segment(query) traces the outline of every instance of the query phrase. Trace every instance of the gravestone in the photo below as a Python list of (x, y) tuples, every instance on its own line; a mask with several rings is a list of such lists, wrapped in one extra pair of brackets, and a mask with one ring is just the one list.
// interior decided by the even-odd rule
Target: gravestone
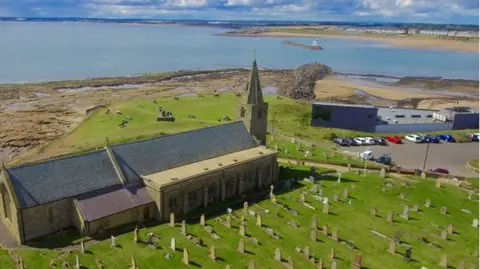
[(372, 208), (371, 211), (371, 215), (375, 217), (377, 216), (377, 209), (376, 208)]
[(468, 199), (471, 200), (473, 199), (473, 196), (474, 192), (473, 191), (469, 191)]
[(229, 215), (227, 215), (226, 220), (225, 226), (230, 229), (231, 227), (231, 216)]
[(318, 219), (316, 215), (313, 215), (312, 217), (311, 224), (311, 228), (313, 229), (317, 229), (318, 225)]
[(257, 219), (256, 224), (257, 226), (262, 227), (262, 218), (260, 214), (257, 214)]
[(464, 269), (465, 268), (464, 263), (464, 262), (465, 261), (461, 260), (458, 265), (457, 268), (458, 269)]
[(183, 220), (181, 226), (181, 230), (182, 228), (181, 233), (182, 235), (186, 236), (188, 231), (187, 232), (187, 227), (186, 222), (187, 221)]
[(341, 183), (342, 177), (342, 173), (338, 173), (337, 183)]
[(446, 256), (442, 256), (442, 257), (439, 264), (441, 268), (448, 268), (448, 257)]
[(430, 199), (426, 199), (424, 206), (428, 208), (431, 206), (431, 202)]
[(250, 260), (249, 264), (248, 265), (248, 269), (255, 269), (256, 267), (255, 268), (255, 264), (254, 260)]
[(245, 244), (244, 239), (240, 239), (238, 244), (237, 251), (242, 254), (245, 254)]
[(453, 235), (453, 224), (449, 224), (447, 228), (448, 233), (449, 235)]
[(396, 244), (395, 240), (390, 240), (390, 242), (388, 252), (389, 252), (393, 254), (397, 253), (396, 252)]
[(328, 202), (326, 203), (324, 203), (323, 206), (323, 213), (328, 214), (329, 214), (329, 206)]
[(406, 205), (405, 204), (403, 212), (400, 216), (400, 217), (405, 219), (408, 220), (409, 218), (409, 207), (410, 206)]
[(386, 171), (385, 168), (382, 168), (380, 171), (380, 178), (385, 179), (386, 175)]
[(479, 220), (478, 219), (474, 219), (472, 223), (472, 227), (477, 228), (479, 227)]
[(86, 251), (84, 240), (81, 240), (80, 245), (81, 249), (81, 253), (84, 254)]
[(205, 216), (203, 213), (200, 218), (200, 225), (203, 227), (205, 227)]
[(401, 242), (402, 232), (401, 230), (397, 230), (394, 235), (394, 238), (396, 242)]
[(335, 249), (333, 248), (332, 247), (329, 255), (329, 259), (331, 260), (335, 260), (336, 256), (335, 255)]
[(320, 257), (316, 267), (316, 269), (324, 269), (323, 260), (323, 259), (324, 258)]
[(137, 226), (134, 230), (134, 237), (133, 241), (135, 244), (139, 242), (138, 241), (139, 239), (138, 240), (139, 235), (138, 232), (138, 228)]
[(305, 203), (306, 199), (306, 197), (305, 193), (302, 192), (300, 196), (300, 201), (301, 203)]
[(418, 212), (419, 208), (418, 204), (414, 204), (412, 208), (413, 213), (414, 212)]
[(240, 225), (239, 230), (239, 235), (244, 237), (246, 233), (246, 228), (244, 223), (243, 221)]
[(447, 240), (447, 234), (448, 234), (447, 230), (443, 229), (441, 232), (441, 238), (445, 240)]
[(114, 248), (118, 245), (116, 243), (116, 239), (113, 235), (111, 236), (110, 245), (113, 249)]
[(447, 208), (445, 207), (443, 207), (440, 209), (440, 213), (445, 215), (446, 213), (447, 215)]
[(76, 263), (75, 268), (78, 269), (82, 268), (80, 267), (80, 263), (78, 255), (76, 255), (76, 259), (75, 257)]
[(331, 265), (331, 269), (337, 269), (337, 265), (336, 261), (332, 261)]
[(328, 236), (328, 225), (326, 224), (324, 224), (322, 228), (322, 231), (324, 235)]
[(352, 265), (353, 265), (353, 268), (357, 269), (361, 269), (362, 267), (362, 258), (360, 253), (357, 253), (355, 257), (355, 259)]
[(412, 250), (413, 249), (409, 248), (408, 249), (407, 248), (405, 252), (404, 259), (405, 259), (409, 261), (411, 260)]
[(270, 195), (271, 197), (274, 193), (273, 194), (274, 186), (272, 185), (270, 185)]
[(338, 202), (338, 195), (336, 194), (334, 195), (333, 196), (333, 201)]
[(175, 238), (172, 237), (170, 243), (170, 249), (173, 251), (177, 250), (176, 249), (176, 242)]
[(343, 194), (344, 199), (347, 199), (349, 196), (349, 189), (347, 188), (345, 188)]
[(174, 213), (170, 213), (170, 221), (169, 226), (171, 227), (175, 227), (175, 215)]
[(183, 262), (185, 265), (189, 265), (189, 254), (187, 249), (185, 247), (183, 250)]
[(317, 230), (315, 229), (311, 229), (310, 236), (311, 241), (312, 241), (316, 242), (317, 240)]
[(275, 260), (281, 262), (282, 260), (281, 252), (280, 248), (276, 248), (275, 250), (274, 257)]
[(247, 201), (245, 201), (243, 205), (243, 212), (245, 215), (249, 213), (248, 212), (249, 205)]
[(404, 193), (400, 193), (399, 196), (401, 199), (406, 199), (406, 195)]
[(278, 203), (277, 202), (277, 199), (275, 194), (273, 194), (269, 197), (271, 198), (271, 202), (274, 204)]
[(394, 216), (393, 212), (389, 211), (387, 215), (387, 220), (388, 222), (393, 223), (394, 221)]
[(424, 179), (428, 178), (427, 177), (427, 174), (424, 172), (421, 173), (421, 178)]
[(305, 246), (303, 252), (305, 258), (308, 259), (310, 258), (310, 250), (309, 246)]
[(294, 269), (294, 265), (293, 260), (290, 256), (287, 258), (287, 269)]
[(436, 184), (436, 188), (441, 188), (441, 182), (437, 180)]
[(338, 228), (336, 227), (334, 227), (332, 231), (332, 238), (334, 241), (338, 241)]
[(216, 260), (216, 254), (215, 247), (213, 246), (210, 247), (209, 258), (214, 261)]

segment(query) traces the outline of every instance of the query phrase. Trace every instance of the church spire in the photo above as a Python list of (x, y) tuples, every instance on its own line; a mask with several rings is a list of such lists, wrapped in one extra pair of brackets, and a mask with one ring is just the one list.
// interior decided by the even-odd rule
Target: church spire
[(265, 101), (263, 101), (263, 96), (261, 88), (260, 81), (257, 64), (256, 60), (256, 56), (253, 61), (250, 75), (249, 80), (246, 87), (247, 97), (246, 104), (261, 104)]

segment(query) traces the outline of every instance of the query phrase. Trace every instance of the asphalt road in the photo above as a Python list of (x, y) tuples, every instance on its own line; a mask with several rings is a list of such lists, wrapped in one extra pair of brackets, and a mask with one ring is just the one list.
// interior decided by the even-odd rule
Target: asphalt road
[[(465, 166), (468, 161), (479, 158), (479, 145), (476, 141), (471, 143), (450, 143), (430, 144), (426, 165), (426, 169), (437, 168), (445, 168), (449, 170), (450, 174), (459, 176), (472, 177), (477, 177), (479, 175)], [(340, 151), (361, 152), (368, 150), (373, 151), (375, 158), (385, 153), (391, 154), (392, 160), (397, 164), (402, 167), (410, 169), (422, 169), (426, 153), (427, 144), (417, 144), (407, 142), (399, 145), (389, 143), (387, 146), (373, 145), (375, 146), (345, 147), (341, 147)]]

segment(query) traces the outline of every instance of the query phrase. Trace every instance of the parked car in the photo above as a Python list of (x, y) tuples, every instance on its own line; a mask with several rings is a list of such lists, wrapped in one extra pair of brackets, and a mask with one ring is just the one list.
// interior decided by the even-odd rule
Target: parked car
[(348, 138), (346, 139), (350, 146), (359, 146), (359, 145), (355, 140), (351, 138)]
[(386, 145), (387, 143), (388, 142), (384, 139), (379, 137), (374, 137), (373, 139), (375, 140), (376, 144), (381, 145)]
[(377, 164), (378, 163), (385, 164), (387, 165), (391, 163), (391, 156), (388, 154), (383, 154), (383, 155), (376, 159)]
[(440, 141), (438, 137), (437, 136), (429, 135), (419, 135), (423, 137), (423, 141), (427, 143), (439, 143)]
[(405, 139), (408, 141), (415, 143), (421, 143), (423, 142), (423, 138), (421, 136), (413, 134), (412, 134), (405, 136)]
[(377, 144), (375, 140), (371, 137), (367, 137), (363, 138), (365, 139), (365, 144), (369, 145), (373, 145)]
[(402, 142), (402, 141), (401, 137), (397, 136), (387, 136), (386, 139), (387, 140), (392, 143), (397, 144), (401, 144)]
[(453, 138), (454, 137), (448, 134), (441, 134), (440, 136), (439, 134), (439, 139), (443, 141), (450, 142), (455, 142), (457, 141)]
[(333, 142), (338, 145), (341, 146), (348, 146), (350, 145), (348, 141), (346, 139), (340, 138), (336, 138), (332, 140), (334, 141)]
[(361, 137), (356, 137), (358, 138), (354, 138), (354, 141), (359, 145), (365, 145), (366, 143), (365, 139)]
[(370, 160), (374, 159), (374, 156), (372, 151), (365, 151), (361, 153), (360, 152), (360, 157), (363, 159)]
[(477, 142), (479, 141), (479, 137), (476, 134), (468, 133), (464, 135), (466, 136), (464, 137), (467, 137), (470, 141)]
[(449, 174), (449, 171), (447, 169), (443, 168), (435, 168), (427, 170), (430, 172), (445, 174)]

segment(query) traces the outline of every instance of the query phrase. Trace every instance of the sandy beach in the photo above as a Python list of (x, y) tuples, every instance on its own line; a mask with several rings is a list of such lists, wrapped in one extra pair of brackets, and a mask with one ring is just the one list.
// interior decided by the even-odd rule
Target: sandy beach
[[(479, 52), (479, 44), (478, 40), (474, 41), (469, 41), (467, 42), (458, 40), (436, 39), (432, 37), (398, 36), (380, 36), (358, 35), (325, 34), (311, 33), (296, 33), (276, 31), (272, 32), (266, 32), (251, 34), (228, 34), (234, 36), (265, 37), (280, 37), (284, 38), (291, 37), (300, 37), (323, 38), (330, 38), (352, 40), (352, 39), (359, 40), (371, 40), (385, 43), (385, 46), (400, 47), (413, 48), (428, 49), (451, 50), (467, 52)], [(321, 40), (319, 40), (319, 45), (321, 45)]]

